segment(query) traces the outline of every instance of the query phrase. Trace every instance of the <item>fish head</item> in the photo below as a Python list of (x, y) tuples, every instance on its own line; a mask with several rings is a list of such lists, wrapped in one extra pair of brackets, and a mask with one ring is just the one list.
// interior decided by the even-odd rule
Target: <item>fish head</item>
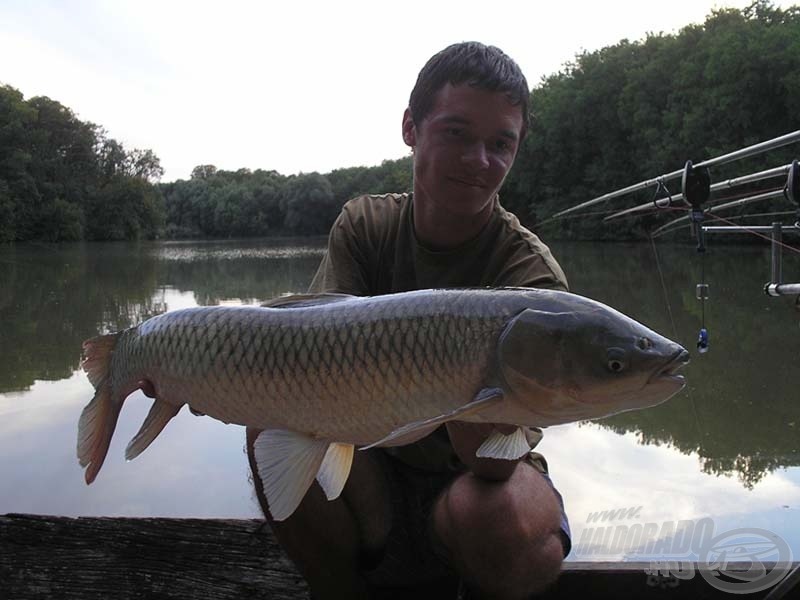
[(633, 319), (601, 303), (572, 294), (564, 294), (563, 301), (549, 306), (525, 309), (509, 322), (500, 338), (498, 351), (499, 369), (510, 391), (509, 395), (518, 412), (528, 412), (533, 423), (518, 423), (543, 426), (604, 417), (624, 411), (649, 407), (662, 403), (679, 391), (685, 384), (684, 377), (676, 372), (688, 362), (689, 354), (682, 346), (655, 332)]

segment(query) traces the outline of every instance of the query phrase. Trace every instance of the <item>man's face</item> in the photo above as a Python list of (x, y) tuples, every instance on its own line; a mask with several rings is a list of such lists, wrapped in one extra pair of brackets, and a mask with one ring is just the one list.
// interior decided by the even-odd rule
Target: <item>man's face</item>
[(446, 84), (437, 94), (433, 107), (421, 123), (414, 123), (408, 110), (404, 116), (403, 125), (404, 141), (414, 149), (414, 193), (425, 205), (426, 209), (435, 211), (441, 216), (450, 216), (461, 219), (487, 214), (491, 209), (493, 199), (511, 167), (518, 148), (523, 123), (522, 108), (518, 105), (512, 105), (504, 92), (492, 92), (464, 85)]

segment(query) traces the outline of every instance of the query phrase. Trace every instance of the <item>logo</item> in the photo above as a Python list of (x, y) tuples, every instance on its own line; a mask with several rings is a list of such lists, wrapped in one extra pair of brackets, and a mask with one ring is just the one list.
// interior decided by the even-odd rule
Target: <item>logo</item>
[(707, 517), (702, 519), (643, 523), (630, 521), (639, 518), (643, 507), (628, 508), (589, 513), (587, 520), (588, 527), (584, 528), (574, 549), (575, 557), (649, 562), (648, 585), (677, 586), (680, 581), (693, 578), (697, 571), (714, 589), (733, 594), (748, 594), (765, 590), (777, 584), (787, 576), (792, 567), (792, 552), (785, 540), (773, 532), (758, 528), (738, 528), (715, 535), (715, 522)]
[[(792, 556), (790, 547), (781, 537), (770, 531), (758, 528), (742, 528), (729, 531), (714, 537), (703, 550), (699, 562), (708, 567), (699, 571), (710, 585), (722, 591), (737, 594), (747, 594), (765, 590), (779, 583), (790, 572)], [(730, 569), (730, 562), (740, 567), (743, 563), (749, 567), (744, 571), (740, 568)], [(768, 571), (764, 563), (774, 563), (774, 567)]]

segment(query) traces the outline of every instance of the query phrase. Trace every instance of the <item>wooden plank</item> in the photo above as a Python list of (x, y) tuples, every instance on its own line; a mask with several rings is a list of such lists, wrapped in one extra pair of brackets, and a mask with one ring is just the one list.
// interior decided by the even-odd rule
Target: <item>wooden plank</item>
[(290, 561), (286, 558), (262, 520), (247, 520), (132, 518), (72, 518), (12, 514), (0, 516), (0, 599), (57, 598), (65, 600), (118, 598), (127, 600), (181, 598), (221, 600), (246, 598), (284, 600), (308, 597), (307, 586)]
[[(307, 585), (281, 550), (268, 527), (260, 520), (141, 518), (72, 518), (35, 515), (10, 514), (0, 516), (0, 600), (56, 599), (161, 600), (184, 598), (203, 600), (254, 599), (309, 599)], [(650, 563), (566, 562), (558, 582), (540, 598), (547, 600), (587, 597), (597, 600), (625, 598), (689, 598), (693, 600), (730, 599), (732, 594), (715, 589), (699, 574), (684, 580), (647, 573)], [(387, 599), (456, 598), (451, 582), (425, 590), (382, 590), (376, 597)], [(748, 600), (763, 598), (767, 591), (747, 595)]]

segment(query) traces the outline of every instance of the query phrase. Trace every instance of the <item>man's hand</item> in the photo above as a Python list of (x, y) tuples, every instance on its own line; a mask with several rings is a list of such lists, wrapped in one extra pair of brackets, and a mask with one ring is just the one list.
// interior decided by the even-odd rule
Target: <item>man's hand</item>
[(466, 465), (473, 474), (484, 479), (500, 481), (507, 480), (515, 470), (518, 460), (511, 460), (487, 458), (480, 458), (476, 456), (476, 451), (494, 430), (498, 430), (502, 434), (507, 435), (514, 432), (516, 426), (512, 425), (457, 422), (447, 422), (446, 426), (451, 443), (460, 460)]

